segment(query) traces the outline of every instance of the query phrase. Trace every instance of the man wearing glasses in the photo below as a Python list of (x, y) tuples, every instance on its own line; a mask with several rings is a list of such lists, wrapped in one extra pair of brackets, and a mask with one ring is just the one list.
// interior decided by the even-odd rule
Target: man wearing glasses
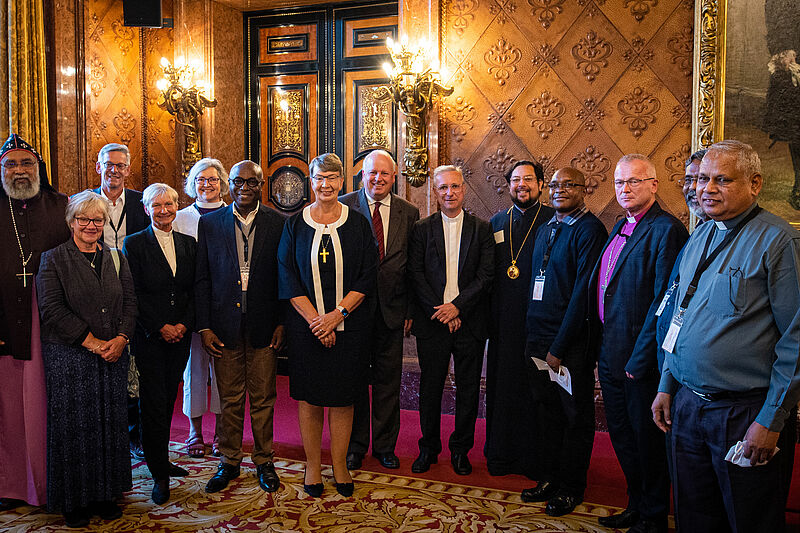
[[(588, 289), (590, 276), (608, 235), (603, 223), (587, 209), (584, 203), (585, 177), (579, 170), (568, 167), (558, 170), (548, 184), (551, 202), (556, 213), (537, 234), (531, 260), (534, 273), (526, 295), (527, 305), (526, 325), (527, 339), (526, 356), (538, 358), (541, 368), (529, 361), (529, 384), (535, 401), (532, 409), (537, 415), (537, 428), (543, 448), (539, 450), (541, 469), (536, 487), (522, 491), (522, 501), (548, 501), (544, 512), (554, 517), (572, 512), (583, 499), (593, 442), (595, 424), (594, 407), (594, 354), (588, 326)], [(556, 374), (571, 375), (571, 393), (552, 381), (548, 368)]]
[(23, 504), (42, 505), (46, 504), (46, 436), (47, 404), (44, 372), (39, 335), (39, 312), (33, 288), (41, 254), (70, 239), (70, 231), (64, 220), (67, 197), (56, 192), (48, 182), (44, 163), (36, 151), (16, 134), (12, 134), (0, 149), (0, 173), (3, 179), (0, 194), (0, 289), (0, 466), (0, 513)]
[[(590, 318), (593, 331), (599, 331), (598, 354), (598, 370), (611, 442), (626, 478), (629, 502), (622, 513), (598, 519), (602, 526), (614, 528), (630, 527), (632, 532), (666, 532), (669, 507), (669, 483), (664, 439), (652, 422), (648, 407), (655, 397), (659, 378), (654, 337), (656, 327), (642, 328), (646, 318), (656, 313), (669, 281), (669, 274), (688, 234), (681, 222), (661, 208), (655, 198), (658, 187), (655, 166), (645, 155), (629, 154), (620, 159), (613, 174), (617, 202), (625, 212), (625, 217), (616, 223), (590, 279)], [(649, 347), (636, 368), (628, 366), (631, 354), (641, 346)]]
[(485, 341), (488, 335), (488, 292), (494, 272), (494, 244), (490, 224), (463, 211), (465, 184), (461, 170), (451, 164), (434, 169), (433, 184), (440, 211), (414, 224), (410, 241), (408, 267), (415, 295), (412, 331), (416, 337), (419, 363), (421, 368), (419, 406), (422, 437), (419, 441), (420, 454), (412, 465), (412, 472), (421, 473), (429, 470), (431, 464), (437, 463), (442, 447), (440, 435), (441, 401), (452, 353), (454, 363), (456, 394), (455, 428), (449, 439), (452, 466), (456, 474), (467, 475), (473, 470), (467, 456), (474, 443), (474, 432), (478, 409), (480, 379)]
[(691, 213), (698, 217), (698, 223), (705, 222), (708, 218), (698, 201), (696, 196), (697, 182), (701, 162), (707, 150), (701, 149), (691, 154), (685, 164), (685, 176), (681, 181), (682, 191), (688, 208)]
[[(103, 242), (111, 248), (121, 249), (126, 236), (139, 232), (150, 225), (150, 220), (144, 209), (141, 192), (125, 188), (125, 182), (130, 173), (130, 153), (127, 146), (115, 143), (109, 143), (102, 147), (98, 154), (96, 170), (101, 177), (101, 187), (92, 190), (100, 195), (108, 202), (109, 216), (103, 229)], [(128, 423), (131, 455), (140, 461), (145, 459), (141, 443), (141, 433), (138, 394), (138, 381), (129, 382)]]
[(537, 470), (542, 464), (542, 456), (531, 452), (535, 445), (537, 431), (534, 414), (530, 407), (532, 401), (527, 379), (527, 365), (525, 355), (525, 318), (531, 274), (531, 254), (537, 230), (553, 216), (555, 210), (539, 202), (545, 178), (542, 167), (538, 162), (520, 160), (513, 164), (505, 176), (512, 206), (495, 214), (491, 220), (494, 242), (494, 275), (491, 297), (490, 331), (487, 358), (486, 385), (486, 443), (484, 451), (490, 475), (522, 474), (537, 480)]
[(221, 401), (220, 446), (221, 460), (217, 472), (206, 485), (206, 493), (219, 492), (240, 474), (245, 401), (249, 397), (251, 423), (254, 440), (252, 459), (256, 466), (259, 484), (264, 491), (275, 492), (281, 483), (273, 465), (273, 410), (276, 397), (276, 353), (284, 343), (281, 307), (278, 297), (278, 275), (277, 252), (284, 221), (281, 215), (260, 203), (264, 181), (261, 167), (252, 161), (241, 161), (230, 170), (229, 181), (232, 204), (200, 217), (198, 224), (196, 287), (196, 325), (201, 335), (204, 348), (212, 356)]

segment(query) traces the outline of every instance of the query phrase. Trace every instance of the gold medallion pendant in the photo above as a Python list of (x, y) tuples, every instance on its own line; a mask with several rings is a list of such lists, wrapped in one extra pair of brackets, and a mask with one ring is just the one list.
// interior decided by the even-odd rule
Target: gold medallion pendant
[(507, 270), (507, 274), (510, 279), (516, 279), (519, 277), (520, 273), (519, 269), (516, 265), (512, 263), (513, 264), (509, 266)]

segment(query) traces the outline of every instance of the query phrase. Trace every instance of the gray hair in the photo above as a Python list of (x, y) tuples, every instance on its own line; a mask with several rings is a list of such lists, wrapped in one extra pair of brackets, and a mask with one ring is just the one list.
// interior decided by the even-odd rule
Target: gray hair
[(453, 165), (442, 165), (435, 168), (433, 172), (433, 178), (434, 180), (440, 175), (447, 172), (453, 172), (458, 173), (461, 177), (463, 182), (464, 180), (463, 173), (461, 168), (457, 166)]
[(220, 191), (221, 197), (229, 193), (228, 174), (222, 164), (218, 159), (210, 158), (203, 158), (196, 162), (190, 170), (184, 185), (184, 190), (187, 195), (192, 198), (197, 198), (197, 192), (195, 179), (201, 172), (209, 168), (216, 169), (220, 179)]
[(257, 178), (263, 182), (263, 170), (261, 166), (257, 163), (251, 160), (244, 160), (234, 164), (231, 168), (231, 174), (239, 167), (245, 165), (252, 165)]
[(755, 174), (761, 174), (761, 161), (759, 156), (752, 146), (743, 142), (732, 139), (728, 139), (713, 144), (708, 148), (708, 152), (721, 152), (730, 157), (735, 158), (737, 170), (748, 178)]
[(620, 164), (627, 163), (631, 163), (634, 161), (642, 161), (646, 163), (652, 173), (652, 176), (648, 175), (648, 177), (657, 178), (656, 168), (652, 161), (646, 155), (635, 153), (630, 153), (622, 156), (617, 163), (618, 168)]
[(685, 162), (685, 169), (689, 166), (695, 161), (701, 162), (708, 150), (709, 149), (700, 149), (690, 155), (688, 159)]
[(364, 160), (365, 163), (368, 158), (374, 157), (380, 155), (387, 157), (392, 163), (393, 173), (397, 174), (397, 164), (391, 154), (385, 150), (381, 149), (375, 149), (367, 154)]
[(68, 225), (71, 225), (77, 215), (89, 212), (95, 210), (100, 211), (103, 215), (104, 221), (109, 221), (109, 211), (107, 202), (102, 196), (88, 189), (70, 197), (65, 212), (65, 219)]
[(142, 196), (142, 203), (149, 209), (155, 200), (162, 195), (167, 194), (177, 206), (179, 199), (177, 191), (169, 185), (162, 183), (153, 183), (144, 189)]
[(312, 178), (314, 176), (319, 172), (337, 172), (342, 178), (344, 171), (342, 161), (335, 153), (324, 153), (314, 158), (309, 165), (309, 174)]
[(98, 162), (102, 162), (104, 158), (108, 153), (117, 151), (125, 154), (127, 158), (127, 163), (130, 164), (130, 152), (127, 146), (122, 144), (114, 143), (109, 143), (102, 147), (98, 154)]

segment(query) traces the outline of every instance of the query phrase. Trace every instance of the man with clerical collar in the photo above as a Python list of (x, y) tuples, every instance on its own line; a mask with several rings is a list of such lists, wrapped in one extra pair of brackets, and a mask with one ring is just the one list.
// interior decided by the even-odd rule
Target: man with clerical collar
[(696, 192), (697, 182), (701, 162), (707, 150), (701, 149), (692, 154), (685, 163), (685, 176), (681, 181), (682, 191), (688, 208), (690, 213), (698, 217), (698, 224), (707, 220), (707, 216), (698, 202)]
[(419, 442), (420, 454), (412, 465), (412, 472), (423, 473), (437, 462), (442, 446), (440, 434), (441, 400), (452, 354), (455, 372), (456, 392), (455, 428), (449, 439), (452, 467), (458, 475), (468, 475), (473, 471), (467, 455), (473, 445), (484, 347), (488, 332), (488, 292), (492, 279), (494, 265), (492, 232), (489, 223), (463, 211), (465, 182), (461, 170), (451, 165), (436, 167), (433, 177), (433, 187), (441, 211), (417, 222), (413, 227), (409, 250), (408, 268), (415, 293), (412, 333), (416, 335), (420, 375), (419, 407), (422, 436)]
[[(372, 442), (372, 453), (383, 467), (394, 469), (401, 465), (394, 451), (400, 428), (400, 395), (403, 352), (403, 336), (409, 334), (411, 327), (410, 290), (407, 276), (408, 242), (413, 225), (419, 218), (418, 208), (392, 192), (398, 167), (389, 153), (383, 150), (374, 150), (365, 157), (362, 172), (363, 189), (344, 195), (340, 200), (366, 217), (371, 223), (378, 247), (380, 260), (377, 288), (378, 305), (371, 336), (371, 348), (364, 353), (369, 357), (364, 363), (366, 373), (361, 381), (354, 406), (353, 425), (347, 455), (347, 467), (351, 470), (361, 469), (363, 457)], [(372, 387), (371, 398), (369, 388), (371, 382)], [(370, 425), (373, 434), (370, 440)]]
[(798, 365), (800, 335), (800, 234), (783, 220), (755, 204), (763, 184), (760, 159), (751, 146), (732, 139), (712, 144), (702, 161), (697, 189), (700, 204), (713, 223), (704, 224), (692, 234), (681, 256), (670, 329), (662, 345), (666, 353), (658, 394), (652, 406), (653, 419), (663, 431), (671, 431), (675, 474), (674, 499), (679, 529), (702, 531), (784, 531), (784, 510), (793, 466), (797, 402), (800, 398), (800, 371)]
[(542, 456), (531, 452), (535, 447), (538, 429), (530, 406), (532, 399), (526, 376), (525, 337), (525, 315), (528, 299), (527, 294), (531, 276), (531, 254), (537, 229), (553, 216), (555, 210), (539, 202), (545, 177), (542, 167), (538, 162), (519, 160), (505, 174), (512, 206), (500, 211), (492, 217), (491, 222), (494, 239), (494, 277), (491, 295), (491, 313), (486, 378), (486, 442), (484, 450), (490, 475), (522, 474), (537, 480), (537, 469), (542, 463)]
[(254, 443), (252, 458), (260, 487), (269, 493), (278, 490), (280, 481), (273, 464), (273, 418), (276, 395), (276, 357), (284, 342), (282, 303), (278, 299), (278, 274), (277, 251), (283, 228), (283, 217), (260, 202), (264, 180), (262, 168), (251, 160), (236, 163), (230, 170), (229, 179), (232, 204), (200, 217), (198, 224), (197, 265), (195, 285), (196, 325), (201, 335), (204, 348), (212, 356), (221, 402), (219, 445), (221, 460), (216, 473), (206, 485), (205, 492), (212, 493), (224, 489), (230, 481), (240, 475), (240, 464), (243, 458), (242, 444), (245, 403), (249, 399), (249, 410)]
[[(658, 182), (654, 165), (645, 155), (629, 154), (620, 159), (614, 171), (614, 184), (617, 201), (627, 215), (614, 226), (590, 280), (590, 321), (593, 331), (599, 331), (598, 352), (598, 371), (611, 441), (626, 479), (629, 499), (627, 507), (622, 513), (598, 519), (602, 526), (616, 528), (630, 527), (634, 533), (666, 531), (669, 506), (669, 480), (667, 469), (665, 440), (652, 423), (647, 407), (655, 397), (659, 378), (656, 364), (655, 327), (643, 328), (647, 317), (655, 313), (669, 281), (669, 275), (679, 251), (689, 236), (685, 227), (673, 216), (662, 209), (656, 200)], [(647, 371), (641, 373), (626, 366), (639, 345), (648, 347), (640, 359)]]
[(3, 188), (0, 192), (0, 246), (4, 252), (0, 256), (0, 465), (0, 512), (25, 504), (42, 505), (46, 504), (46, 433), (47, 405), (44, 372), (39, 335), (39, 315), (34, 288), (34, 277), (38, 270), (41, 253), (69, 240), (71, 234), (64, 217), (68, 197), (55, 191), (48, 183), (45, 164), (37, 152), (16, 134), (12, 134), (0, 149), (0, 172)]
[[(594, 380), (595, 356), (588, 326), (588, 290), (590, 277), (608, 236), (606, 229), (597, 217), (588, 211), (584, 203), (585, 177), (579, 170), (568, 167), (558, 170), (548, 184), (551, 202), (556, 212), (537, 233), (531, 260), (534, 273), (526, 295), (527, 305), (526, 325), (527, 339), (526, 356), (537, 358), (538, 366), (532, 360), (528, 362), (529, 383), (535, 407), (525, 406), (537, 414), (536, 426), (542, 447), (536, 451), (542, 458), (537, 487), (521, 491), (522, 501), (548, 501), (544, 512), (554, 517), (572, 512), (583, 499), (594, 437)], [(549, 369), (557, 375), (570, 375), (571, 392), (551, 380)]]

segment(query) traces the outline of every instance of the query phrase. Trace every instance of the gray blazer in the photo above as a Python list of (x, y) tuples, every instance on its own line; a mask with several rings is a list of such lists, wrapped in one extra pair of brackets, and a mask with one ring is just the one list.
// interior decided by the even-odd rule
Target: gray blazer
[[(385, 245), (385, 255), (379, 266), (377, 290), (379, 308), (388, 327), (392, 329), (402, 328), (404, 320), (411, 317), (409, 281), (406, 272), (409, 239), (413, 225), (420, 217), (418, 208), (391, 192), (391, 200), (388, 233)], [(370, 223), (372, 218), (367, 197), (363, 189), (341, 196), (340, 201), (365, 216)]]
[(134, 284), (126, 258), (120, 252), (120, 268), (118, 277), (109, 247), (103, 245), (101, 275), (99, 276), (76, 246), (75, 241), (71, 238), (66, 242), (42, 254), (36, 285), (41, 324), (42, 342), (73, 345), (81, 343), (89, 332), (99, 339), (108, 340), (122, 333), (132, 338), (135, 330), (137, 307)]

